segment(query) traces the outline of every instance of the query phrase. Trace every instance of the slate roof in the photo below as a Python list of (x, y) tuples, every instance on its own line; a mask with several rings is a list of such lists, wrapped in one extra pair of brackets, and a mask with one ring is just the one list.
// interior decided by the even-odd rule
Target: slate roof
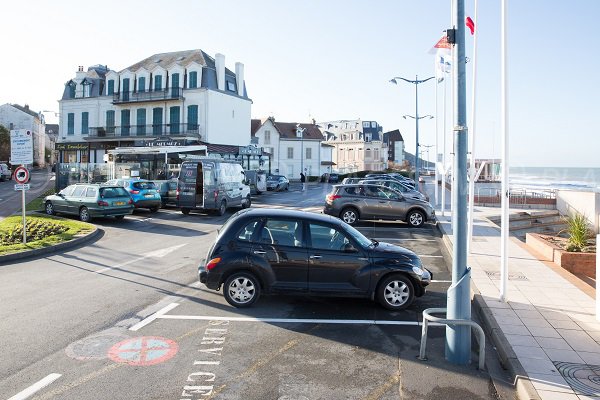
[[(157, 65), (165, 69), (174, 64), (185, 66), (195, 61), (202, 66), (208, 66), (206, 59), (207, 55), (203, 51), (198, 49), (199, 50), (190, 50), (155, 54), (126, 68), (121, 72), (128, 70), (134, 72), (142, 68), (149, 70), (153, 69)], [(214, 59), (212, 67), (214, 68)]]
[(26, 108), (17, 104), (11, 104), (13, 107), (18, 109), (19, 110), (32, 116), (35, 117), (39, 118), (39, 113), (31, 110), (32, 109)]
[(251, 119), (251, 137), (255, 137), (256, 132), (259, 130), (262, 125), (263, 122), (259, 119)]
[[(301, 139), (296, 136), (297, 123), (293, 122), (281, 122), (273, 121), (273, 124), (279, 133), (281, 138), (290, 139)], [(310, 123), (312, 124), (299, 123), (300, 127), (304, 129), (302, 136), (303, 136), (303, 139), (307, 139), (324, 140), (323, 136), (317, 125)]]
[(395, 130), (383, 133), (383, 141), (387, 143), (391, 141), (404, 141), (403, 137), (398, 129)]
[(59, 125), (57, 124), (46, 124), (45, 127), (45, 133), (48, 134), (54, 134), (58, 135), (59, 129)]

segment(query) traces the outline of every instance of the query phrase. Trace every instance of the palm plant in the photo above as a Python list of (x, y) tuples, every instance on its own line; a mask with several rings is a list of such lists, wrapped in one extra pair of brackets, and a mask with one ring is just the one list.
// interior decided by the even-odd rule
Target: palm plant
[(588, 239), (592, 236), (591, 230), (588, 222), (584, 215), (575, 212), (575, 215), (564, 218), (567, 224), (568, 243), (566, 250), (572, 252), (582, 252), (588, 243)]

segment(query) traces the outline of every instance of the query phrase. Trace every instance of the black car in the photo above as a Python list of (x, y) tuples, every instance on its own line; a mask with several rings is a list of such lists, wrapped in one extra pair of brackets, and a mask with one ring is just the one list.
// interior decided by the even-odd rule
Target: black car
[(247, 209), (235, 213), (222, 227), (204, 262), (199, 267), (199, 280), (212, 290), (219, 290), (223, 285), (223, 294), (228, 303), (236, 307), (250, 307), (262, 293), (325, 295), (344, 297), (359, 297), (375, 299), (384, 307), (391, 310), (401, 310), (409, 306), (416, 297), (424, 295), (426, 287), (432, 279), (432, 273), (424, 268), (419, 257), (413, 252), (399, 246), (368, 239), (355, 229), (337, 218), (308, 212), (270, 209)]

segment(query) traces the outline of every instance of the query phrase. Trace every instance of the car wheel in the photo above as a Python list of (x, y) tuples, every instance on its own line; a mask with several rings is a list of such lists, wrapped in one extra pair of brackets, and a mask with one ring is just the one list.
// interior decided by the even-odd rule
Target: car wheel
[(226, 281), (223, 288), (223, 293), (226, 300), (232, 306), (239, 308), (249, 307), (256, 302), (260, 294), (260, 286), (255, 276), (250, 273), (244, 272), (236, 273), (229, 277)]
[(47, 201), (45, 205), (45, 211), (47, 215), (55, 215), (56, 213), (54, 209), (53, 204), (49, 201)]
[(153, 206), (155, 207), (151, 207), (150, 210), (149, 208), (150, 212), (154, 213), (158, 211), (160, 207), (158, 206)]
[(393, 275), (384, 279), (378, 287), (377, 298), (380, 304), (385, 308), (392, 310), (402, 310), (411, 305), (414, 299), (414, 288), (412, 283), (408, 277), (401, 275)]
[(116, 218), (114, 219), (119, 220), (123, 220), (125, 216), (123, 215), (118, 215), (114, 217)]
[(354, 225), (359, 220), (359, 216), (358, 212), (355, 208), (349, 207), (345, 208), (344, 208), (340, 214), (340, 219), (341, 219), (345, 222), (350, 225)]
[(289, 185), (290, 184), (286, 185), (285, 190), (288, 191), (289, 189)]
[(417, 210), (413, 210), (411, 211), (410, 211), (407, 217), (407, 222), (413, 227), (419, 227), (423, 225), (425, 220), (425, 218), (422, 212)]
[(182, 208), (181, 211), (184, 215), (189, 215), (190, 211), (190, 209), (184, 208)]
[(81, 207), (81, 208), (79, 211), (79, 217), (82, 222), (90, 222), (92, 218), (87, 207)]
[(251, 205), (251, 197), (248, 195), (242, 203), (242, 208), (249, 208)]
[(219, 216), (223, 216), (225, 214), (227, 207), (226, 200), (222, 200), (220, 204), (220, 206), (218, 210), (218, 214)]

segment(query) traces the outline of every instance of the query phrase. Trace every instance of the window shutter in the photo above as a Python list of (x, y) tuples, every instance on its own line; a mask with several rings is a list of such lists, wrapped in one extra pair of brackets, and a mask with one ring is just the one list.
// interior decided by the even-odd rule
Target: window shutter
[(67, 134), (70, 135), (74, 135), (74, 113), (68, 113), (68, 123)]
[(89, 113), (87, 112), (82, 112), (82, 123), (81, 132), (84, 136), (85, 135), (89, 134)]

